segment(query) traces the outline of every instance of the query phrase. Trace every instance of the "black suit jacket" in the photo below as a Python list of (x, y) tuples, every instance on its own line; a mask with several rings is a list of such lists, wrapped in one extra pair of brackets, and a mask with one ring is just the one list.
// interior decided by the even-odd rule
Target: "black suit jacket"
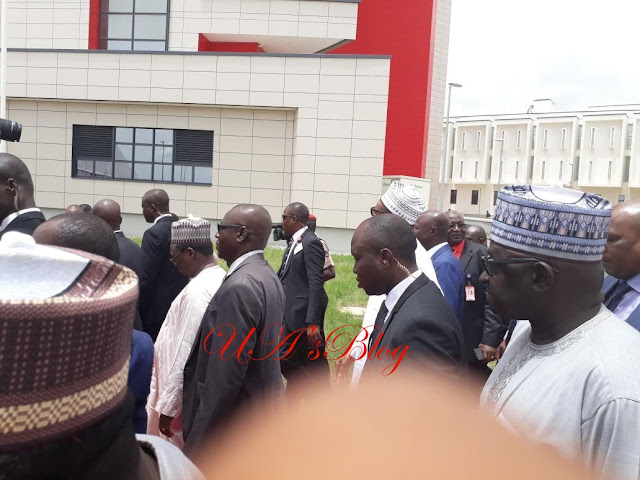
[(295, 245), (293, 246), (294, 252), (287, 265), (285, 257), (278, 273), (283, 286), (286, 298), (286, 303), (284, 315), (284, 324), (286, 332), (294, 331), (304, 327), (308, 324), (319, 324), (323, 330), (323, 318), (327, 300), (323, 279), (324, 267), (324, 250), (320, 241), (313, 231), (307, 229), (303, 234), (298, 243), (302, 244), (302, 249), (295, 253)]
[(480, 275), (484, 272), (484, 268), (481, 257), (488, 254), (488, 249), (467, 239), (460, 259), (465, 275), (465, 286), (472, 285), (475, 289), (475, 301), (464, 301), (463, 334), (465, 340), (468, 360), (474, 363), (475, 357), (472, 351), (482, 343), (496, 348), (500, 343), (508, 327), (508, 320), (504, 321), (492, 311), (486, 300), (485, 286), (480, 281)]
[[(183, 427), (185, 442), (184, 450), (190, 457), (197, 448), (202, 446), (204, 437), (218, 430), (240, 406), (257, 403), (267, 394), (279, 394), (284, 391), (277, 348), (285, 299), (281, 284), (262, 254), (256, 254), (246, 259), (222, 284), (212, 299), (203, 317), (201, 326), (184, 370)], [(230, 345), (222, 352), (227, 341)]]
[[(133, 241), (125, 236), (122, 231), (114, 232), (118, 243), (120, 255), (118, 263), (131, 269), (138, 276), (139, 286), (143, 275), (144, 261), (144, 254), (139, 246)], [(139, 297), (134, 322), (134, 328), (137, 330), (143, 330), (141, 318), (139, 311), (140, 304)]]
[(180, 274), (178, 270), (169, 262), (169, 251), (171, 239), (171, 224), (179, 218), (173, 215), (161, 218), (157, 223), (145, 231), (142, 241), (142, 250), (145, 254), (143, 260), (143, 272), (140, 284), (140, 311), (144, 329), (155, 340), (172, 302), (188, 282), (188, 278)]
[(0, 234), (0, 239), (6, 232), (12, 231), (32, 235), (36, 228), (46, 220), (44, 216), (41, 212), (28, 212), (14, 218)]
[[(465, 372), (464, 345), (461, 328), (456, 316), (436, 285), (422, 273), (405, 291), (397, 301), (379, 335), (377, 347), (370, 353), (364, 368), (363, 375), (389, 375), (404, 347), (409, 347), (397, 368), (400, 369), (403, 364), (418, 364), (436, 372), (456, 376)], [(397, 352), (396, 359), (391, 358), (393, 351)]]

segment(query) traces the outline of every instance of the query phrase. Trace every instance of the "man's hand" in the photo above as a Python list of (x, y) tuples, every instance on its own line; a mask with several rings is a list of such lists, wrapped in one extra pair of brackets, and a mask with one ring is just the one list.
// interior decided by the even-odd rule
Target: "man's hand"
[(479, 344), (478, 347), (482, 350), (483, 354), (483, 360), (486, 364), (487, 363), (495, 359), (495, 355), (496, 349), (493, 347), (483, 344)]
[(162, 434), (169, 438), (173, 437), (173, 433), (170, 428), (171, 424), (174, 419), (174, 417), (166, 416), (161, 414), (160, 416), (159, 423), (159, 429)]
[(338, 384), (343, 384), (349, 381), (350, 377), (350, 369), (355, 360), (347, 353), (346, 355), (340, 358), (336, 361), (335, 366), (333, 372), (334, 381)]
[(307, 324), (307, 338), (310, 346), (315, 347), (321, 344), (323, 340), (320, 329), (320, 325), (316, 324)]
[(500, 344), (496, 350), (494, 354), (495, 359), (499, 361), (503, 355), (506, 348), (506, 343), (504, 339)]

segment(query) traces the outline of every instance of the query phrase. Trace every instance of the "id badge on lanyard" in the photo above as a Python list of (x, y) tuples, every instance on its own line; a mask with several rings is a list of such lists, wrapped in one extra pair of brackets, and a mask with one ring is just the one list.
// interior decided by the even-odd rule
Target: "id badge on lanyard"
[(475, 288), (471, 283), (471, 276), (472, 275), (468, 274), (466, 276), (467, 284), (465, 287), (465, 300), (468, 302), (476, 302)]

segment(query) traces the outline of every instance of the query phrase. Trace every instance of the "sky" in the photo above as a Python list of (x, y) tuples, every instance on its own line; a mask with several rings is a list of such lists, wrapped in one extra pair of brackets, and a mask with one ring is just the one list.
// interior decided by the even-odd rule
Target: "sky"
[(638, 22), (640, 18), (640, 0), (453, 0), (449, 50), (448, 81), (462, 84), (463, 88), (453, 88), (450, 116), (515, 113), (525, 113), (535, 98), (551, 98), (556, 104), (555, 111), (585, 110), (590, 106), (616, 104), (640, 104), (640, 30)]

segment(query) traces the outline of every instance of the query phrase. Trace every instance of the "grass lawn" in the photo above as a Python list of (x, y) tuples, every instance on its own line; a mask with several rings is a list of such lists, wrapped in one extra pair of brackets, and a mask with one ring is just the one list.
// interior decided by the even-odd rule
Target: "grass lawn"
[[(354, 258), (350, 255), (331, 254), (335, 264), (336, 277), (325, 284), (325, 289), (329, 298), (329, 302), (325, 318), (325, 333), (327, 334), (344, 325), (353, 325), (339, 331), (348, 334), (340, 338), (345, 340), (337, 343), (330, 347), (326, 350), (331, 358), (331, 351), (337, 352), (333, 356), (340, 356), (350, 341), (359, 330), (363, 318), (339, 311), (343, 307), (365, 307), (368, 298), (363, 290), (359, 289), (353, 272)], [(273, 247), (267, 247), (265, 251), (265, 258), (276, 272), (281, 263), (284, 250)], [(220, 264), (225, 270), (229, 269), (225, 262), (220, 260)], [(131, 239), (140, 244), (141, 238), (134, 237)]]

